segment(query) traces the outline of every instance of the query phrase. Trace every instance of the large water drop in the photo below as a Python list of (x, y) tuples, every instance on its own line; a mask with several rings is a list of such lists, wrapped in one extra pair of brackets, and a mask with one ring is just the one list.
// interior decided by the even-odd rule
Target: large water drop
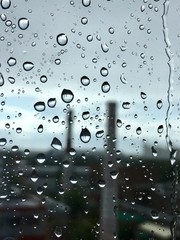
[(80, 134), (80, 138), (83, 143), (88, 143), (89, 142), (91, 138), (91, 134), (89, 130), (86, 128), (82, 129), (82, 130)]

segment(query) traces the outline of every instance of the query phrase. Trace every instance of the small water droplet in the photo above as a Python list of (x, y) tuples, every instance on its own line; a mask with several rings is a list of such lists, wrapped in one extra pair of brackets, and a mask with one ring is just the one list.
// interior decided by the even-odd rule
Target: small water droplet
[(55, 107), (56, 105), (56, 98), (50, 98), (47, 103), (47, 105), (51, 108)]
[(114, 170), (115, 171), (111, 171), (110, 174), (112, 178), (113, 179), (115, 179), (113, 180), (117, 179), (119, 172), (118, 172)]
[(21, 30), (26, 30), (29, 26), (29, 20), (26, 18), (20, 18), (18, 21), (18, 25)]
[(109, 33), (112, 34), (114, 34), (114, 28), (112, 27), (109, 28)]
[(131, 105), (129, 102), (123, 102), (122, 107), (125, 109), (130, 109)]
[(29, 71), (33, 69), (34, 68), (34, 64), (31, 62), (27, 62), (29, 61), (23, 63), (23, 67), (25, 71)]
[(59, 122), (59, 117), (58, 116), (54, 116), (52, 120), (53, 120), (54, 124), (55, 123)]
[(160, 109), (161, 109), (163, 105), (162, 100), (158, 100), (156, 104), (157, 108)]
[(74, 95), (72, 91), (68, 89), (64, 89), (61, 94), (61, 96), (62, 100), (66, 103), (70, 103), (74, 98)]
[(119, 129), (122, 125), (122, 121), (119, 119), (117, 119), (116, 124), (118, 128), (119, 126)]
[(76, 150), (74, 148), (70, 148), (69, 150), (69, 154), (72, 156), (76, 155)]
[(45, 103), (42, 101), (40, 101), (34, 104), (34, 109), (39, 112), (41, 112), (45, 110)]
[(127, 81), (123, 73), (120, 75), (120, 81), (124, 84), (128, 83), (127, 82)]
[(51, 143), (51, 146), (55, 149), (60, 151), (62, 148), (62, 144), (60, 140), (58, 138), (54, 137)]
[(0, 146), (5, 146), (7, 142), (8, 141), (4, 138), (0, 138)]
[(67, 168), (71, 165), (70, 164), (68, 160), (64, 160), (66, 161), (63, 161), (63, 167)]
[(8, 9), (11, 5), (11, 1), (9, 0), (1, 0), (1, 7), (4, 9)]
[(15, 58), (11, 57), (7, 60), (8, 65), (10, 66), (14, 66), (16, 63), (17, 62)]
[(104, 134), (104, 130), (100, 130), (96, 132), (96, 136), (97, 138), (101, 138)]
[(84, 18), (81, 18), (81, 23), (84, 25), (88, 23), (88, 19), (86, 17), (82, 17)]
[(85, 86), (88, 86), (90, 84), (90, 80), (87, 76), (83, 76), (82, 78), (81, 76), (81, 84)]
[(82, 113), (82, 117), (85, 121), (86, 120), (90, 117), (90, 112), (88, 111), (86, 111)]
[(152, 149), (152, 155), (155, 157), (157, 157), (157, 153), (156, 149), (152, 146), (151, 151)]
[(60, 226), (56, 226), (54, 232), (55, 236), (58, 238), (60, 238), (62, 235), (62, 230)]
[(31, 179), (34, 183), (35, 182), (37, 181), (39, 177), (36, 171), (37, 170), (33, 170), (31, 174)]
[(44, 125), (40, 124), (37, 129), (38, 132), (41, 133), (43, 132), (43, 126)]
[(8, 81), (12, 84), (16, 83), (15, 82), (15, 78), (11, 77), (8, 77)]
[(152, 210), (151, 212), (151, 216), (153, 220), (155, 220), (159, 219), (159, 216), (157, 210)]
[(110, 90), (110, 85), (107, 81), (103, 83), (101, 87), (101, 90), (105, 93), (109, 92)]
[(0, 87), (4, 85), (4, 78), (1, 72), (0, 74)]
[(145, 8), (145, 6), (143, 4), (141, 7), (141, 12), (144, 12)]
[(73, 176), (71, 176), (70, 179), (69, 179), (72, 184), (76, 184), (77, 182), (77, 178)]
[(87, 128), (83, 128), (81, 131), (80, 136), (81, 141), (84, 143), (88, 143), (89, 142), (91, 138), (91, 134), (89, 130)]
[(107, 68), (103, 67), (102, 67), (100, 71), (101, 75), (104, 77), (106, 77), (108, 74), (109, 73)]
[(105, 181), (104, 180), (100, 180), (99, 179), (98, 184), (100, 188), (104, 188), (105, 186)]
[(57, 42), (60, 46), (64, 46), (68, 43), (68, 39), (66, 35), (63, 33), (62, 33), (58, 35), (57, 36), (56, 40)]
[(18, 127), (16, 130), (16, 131), (19, 135), (22, 131), (22, 128)]
[(42, 163), (40, 164), (44, 163), (45, 159), (46, 161), (46, 157), (44, 153), (40, 153), (36, 156), (38, 157), (36, 158), (38, 163)]
[(139, 126), (136, 130), (137, 135), (140, 135), (142, 132), (141, 126), (140, 128)]
[(40, 77), (40, 81), (43, 83), (47, 82), (48, 79), (47, 76), (43, 75)]
[(82, 4), (85, 8), (86, 7), (90, 6), (91, 2), (91, 0), (82, 0)]
[(157, 131), (160, 135), (163, 131), (163, 125), (159, 125)]
[(146, 93), (142, 92), (140, 94), (142, 99), (146, 99), (147, 97)]
[(55, 63), (56, 65), (60, 65), (61, 63), (61, 59), (57, 58), (56, 60), (55, 58)]
[(58, 192), (60, 195), (63, 195), (65, 191), (64, 190), (63, 188), (60, 188)]
[(109, 48), (107, 44), (106, 43), (102, 43), (101, 46), (102, 51), (106, 53), (109, 51)]

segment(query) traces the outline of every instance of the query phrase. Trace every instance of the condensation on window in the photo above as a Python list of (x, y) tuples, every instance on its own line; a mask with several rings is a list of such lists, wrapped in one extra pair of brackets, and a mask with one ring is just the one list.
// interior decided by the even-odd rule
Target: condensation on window
[(119, 239), (123, 240), (138, 239), (180, 239), (179, 209), (179, 163), (180, 157), (178, 150), (180, 145), (179, 118), (179, 94), (180, 87), (179, 50), (180, 28), (179, 20), (180, 6), (179, 1), (157, 0), (93, 0), (42, 1), (28, 0), (0, 0), (0, 7), (0, 127), (1, 131), (0, 142), (0, 239), (6, 240), (29, 239), (104, 240)]

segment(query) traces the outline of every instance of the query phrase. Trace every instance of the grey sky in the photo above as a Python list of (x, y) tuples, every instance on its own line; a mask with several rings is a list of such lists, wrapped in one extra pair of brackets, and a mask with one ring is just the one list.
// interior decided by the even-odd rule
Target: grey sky
[[(162, 1), (123, 1), (91, 1), (90, 7), (84, 7), (81, 0), (67, 1), (32, 1), (13, 1), (9, 9), (0, 9), (0, 14), (6, 14), (8, 20), (15, 24), (16, 28), (6, 26), (7, 22), (0, 20), (1, 37), (0, 46), (1, 57), (0, 55), (1, 71), (6, 83), (1, 87), (2, 99), (6, 104), (2, 106), (1, 119), (1, 132), (8, 140), (12, 139), (14, 144), (27, 148), (48, 148), (53, 137), (58, 137), (64, 143), (66, 135), (65, 131), (66, 127), (62, 121), (66, 120), (66, 113), (62, 111), (67, 107), (61, 99), (62, 89), (70, 89), (74, 94), (74, 99), (70, 104), (76, 116), (74, 123), (74, 146), (83, 148), (102, 147), (104, 143), (103, 139), (96, 139), (95, 134), (98, 130), (105, 130), (106, 118), (105, 105), (109, 100), (117, 102), (118, 106), (117, 118), (122, 119), (123, 125), (118, 131), (117, 147), (121, 149), (128, 147), (127, 152), (133, 152), (134, 148), (131, 143), (141, 147), (142, 139), (147, 139), (148, 144), (153, 145), (155, 140), (165, 147), (165, 118), (168, 105), (167, 97), (169, 70), (163, 35), (163, 26), (162, 22), (163, 6)], [(174, 100), (174, 107), (170, 119), (172, 126), (172, 136), (175, 145), (179, 145), (178, 113), (179, 91), (179, 48), (180, 34), (179, 15), (179, 1), (172, 1), (170, 5), (167, 21), (175, 66), (173, 90)], [(36, 102), (43, 101), (47, 104), (48, 98), (57, 98), (56, 108), (47, 108), (44, 112), (38, 113), (33, 107)], [(91, 130), (92, 136), (90, 143), (84, 145), (79, 139), (79, 134), (83, 126)], [(68, 38), (68, 43), (64, 46), (60, 46), (55, 39), (59, 33), (64, 33)], [(25, 30), (21, 30), (18, 26), (18, 20), (23, 17), (29, 19), (29, 27)], [(22, 64), (27, 61), (33, 62), (34, 68), (30, 71), (25, 71)], [(83, 86), (79, 80), (85, 75), (91, 80), (89, 86)], [(107, 94), (102, 92), (101, 85), (107, 81), (110, 85), (110, 90)], [(15, 66), (9, 67), (6, 61), (11, 57), (16, 58), (17, 62)], [(83, 120), (81, 116), (83, 111), (90, 111), (91, 119)], [(99, 73), (102, 67), (107, 68), (109, 73), (105, 78)], [(128, 110), (121, 108), (123, 102), (130, 102), (132, 107)], [(38, 134), (36, 130), (39, 124), (44, 124), (44, 133)], [(164, 125), (164, 132), (159, 136), (157, 129), (159, 125)], [(159, 110), (156, 106), (157, 100), (162, 100), (164, 106)], [(46, 75), (48, 79), (46, 83), (40, 82), (40, 76)], [(52, 118), (57, 114), (60, 119), (59, 123), (53, 123)], [(136, 130), (140, 125), (143, 133), (137, 137)], [(7, 79), (11, 76), (17, 80), (12, 85)], [(104, 43), (108, 45), (108, 52), (103, 52), (102, 47)], [(123, 74), (126, 79), (126, 84), (122, 83), (119, 77)], [(140, 95), (141, 91), (147, 94), (147, 99), (142, 99)], [(17, 134), (15, 128), (22, 126), (22, 133)], [(81, 21), (82, 17), (86, 17), (89, 21), (84, 25)], [(10, 130), (5, 127), (6, 121), (11, 123)], [(87, 35), (92, 35), (93, 41), (87, 41)], [(55, 59), (61, 59), (60, 65), (55, 65)], [(132, 125), (130, 131), (124, 127), (128, 124)], [(23, 113), (21, 117), (16, 117), (19, 112)], [(123, 140), (123, 136), (127, 136), (127, 141)], [(108, 28), (114, 28), (114, 32)], [(143, 110), (147, 105), (147, 111)], [(8, 114), (11, 118), (7, 119)]]

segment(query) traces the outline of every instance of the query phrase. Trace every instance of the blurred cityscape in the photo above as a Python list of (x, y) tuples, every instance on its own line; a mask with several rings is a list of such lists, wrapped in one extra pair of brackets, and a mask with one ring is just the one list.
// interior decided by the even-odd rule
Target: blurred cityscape
[[(24, 153), (19, 151), (0, 152), (1, 165), (0, 172), (1, 179), (0, 202), (0, 220), (1, 226), (0, 239), (36, 239), (40, 240), (51, 239), (64, 239), (69, 240), (82, 239), (86, 240), (101, 239), (107, 240), (114, 239), (172, 239), (173, 234), (176, 233), (176, 239), (180, 239), (180, 227), (178, 223), (179, 203), (180, 201), (178, 179), (179, 173), (178, 167), (180, 158), (178, 154), (171, 157), (167, 149), (153, 148), (150, 146), (146, 145), (141, 156), (126, 155), (116, 150), (114, 138), (116, 134), (114, 125), (115, 123), (115, 103), (110, 103), (108, 107), (109, 115), (107, 126), (107, 130), (108, 138), (106, 151), (74, 150), (71, 142), (72, 112), (69, 112), (68, 118), (69, 124), (67, 135), (67, 146), (65, 151), (48, 150), (44, 153), (34, 152), (28, 152)], [(59, 144), (57, 140), (55, 144)]]

